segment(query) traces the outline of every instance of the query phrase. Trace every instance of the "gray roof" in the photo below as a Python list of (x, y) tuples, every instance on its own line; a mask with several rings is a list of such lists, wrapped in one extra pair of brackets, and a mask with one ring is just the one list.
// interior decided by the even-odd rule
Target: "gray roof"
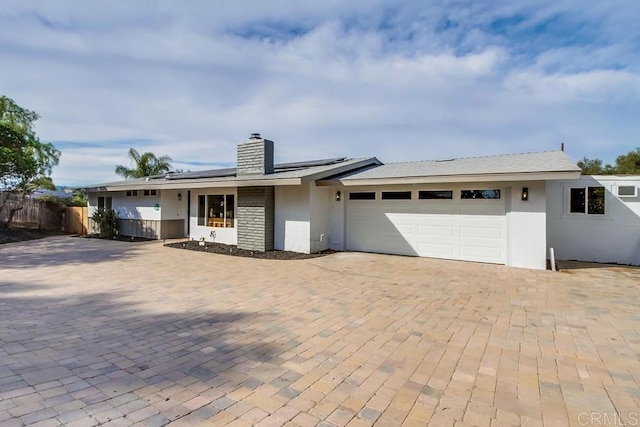
[(364, 170), (344, 174), (333, 178), (341, 181), (417, 177), (496, 174), (531, 173), (566, 172), (579, 172), (580, 168), (562, 151), (550, 151), (544, 152), (461, 158), (442, 160), (390, 163), (372, 167)]

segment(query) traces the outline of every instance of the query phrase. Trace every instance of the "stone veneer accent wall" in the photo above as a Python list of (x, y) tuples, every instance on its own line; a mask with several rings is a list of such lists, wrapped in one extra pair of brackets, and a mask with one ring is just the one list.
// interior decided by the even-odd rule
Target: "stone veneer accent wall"
[(249, 250), (262, 251), (273, 250), (274, 246), (274, 212), (275, 208), (274, 195), (274, 187), (239, 187), (237, 190), (237, 244), (238, 248)]
[(262, 174), (270, 174), (274, 172), (274, 146), (273, 141), (256, 137), (238, 145), (237, 152), (237, 175)]

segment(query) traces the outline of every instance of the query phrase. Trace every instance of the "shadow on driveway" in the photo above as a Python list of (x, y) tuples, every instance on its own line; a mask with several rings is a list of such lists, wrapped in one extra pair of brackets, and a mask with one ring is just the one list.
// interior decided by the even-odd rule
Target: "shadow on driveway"
[[(28, 424), (37, 417), (52, 418), (65, 425), (79, 419), (92, 418), (97, 424), (129, 416), (128, 421), (143, 420), (162, 425), (198, 410), (194, 416), (203, 421), (236, 402), (223, 395), (239, 387), (254, 389), (265, 383), (247, 375), (248, 371), (276, 366), (269, 363), (278, 354), (300, 344), (292, 340), (287, 344), (261, 343), (260, 323), (269, 321), (269, 315), (201, 310), (182, 313), (150, 312), (134, 302), (128, 301), (126, 292), (110, 293), (106, 292), (64, 297), (30, 297), (29, 293), (37, 288), (9, 282), (0, 284), (0, 399), (0, 421), (10, 416)], [(299, 374), (278, 379), (279, 386), (284, 387), (299, 378)], [(288, 371), (274, 373), (279, 378)]]
[(62, 236), (0, 245), (0, 268), (30, 268), (42, 266), (73, 264), (99, 263), (119, 259), (133, 258), (138, 253), (142, 245), (157, 244), (157, 242), (124, 242), (66, 236)]

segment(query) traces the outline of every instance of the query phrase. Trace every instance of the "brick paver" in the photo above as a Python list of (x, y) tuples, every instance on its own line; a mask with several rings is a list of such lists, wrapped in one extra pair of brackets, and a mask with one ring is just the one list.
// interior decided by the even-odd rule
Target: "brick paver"
[(171, 249), (158, 242), (129, 243), (62, 237), (0, 246), (0, 425), (223, 425), (468, 425), (485, 426), (518, 425), (632, 425), (640, 421), (640, 268), (563, 263), (568, 268), (559, 273), (523, 270), (494, 265), (356, 253), (340, 253), (320, 258), (294, 261), (253, 260)]

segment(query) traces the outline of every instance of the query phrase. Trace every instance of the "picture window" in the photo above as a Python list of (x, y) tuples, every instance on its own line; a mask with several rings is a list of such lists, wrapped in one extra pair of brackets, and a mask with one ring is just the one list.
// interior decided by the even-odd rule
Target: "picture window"
[(220, 228), (233, 228), (235, 225), (235, 196), (232, 194), (225, 194), (221, 195), (198, 195), (198, 208), (197, 225), (204, 226)]

